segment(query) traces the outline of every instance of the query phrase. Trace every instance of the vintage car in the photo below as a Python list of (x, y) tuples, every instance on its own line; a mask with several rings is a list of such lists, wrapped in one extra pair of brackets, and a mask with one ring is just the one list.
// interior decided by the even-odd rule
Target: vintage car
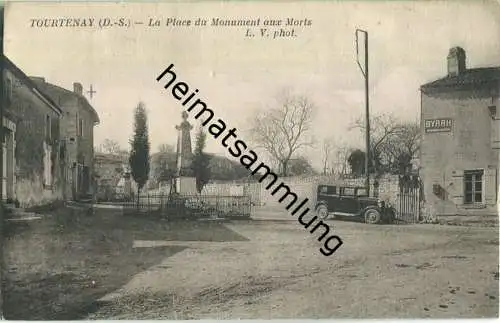
[(319, 218), (326, 219), (330, 215), (339, 219), (346, 219), (361, 220), (369, 224), (390, 223), (395, 219), (395, 210), (389, 203), (377, 198), (368, 196), (366, 188), (362, 187), (353, 187), (329, 185), (319, 185), (317, 189), (317, 201), (315, 209)]

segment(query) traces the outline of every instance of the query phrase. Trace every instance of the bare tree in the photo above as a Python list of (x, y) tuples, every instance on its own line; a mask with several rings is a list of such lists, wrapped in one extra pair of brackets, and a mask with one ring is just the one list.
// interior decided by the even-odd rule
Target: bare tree
[(118, 142), (114, 140), (109, 139), (105, 139), (103, 143), (101, 144), (100, 149), (102, 152), (110, 154), (118, 154), (123, 150)]
[(127, 163), (128, 163), (128, 159), (129, 153), (127, 150), (123, 149), (117, 141), (109, 139), (105, 139), (103, 143), (98, 146), (94, 148), (96, 152), (118, 156), (122, 162)]
[(348, 173), (348, 169), (349, 165), (348, 163), (348, 159), (353, 149), (350, 148), (345, 145), (339, 145), (332, 154), (333, 156), (331, 164), (331, 173), (332, 175), (337, 174), (344, 175)]
[(162, 144), (158, 145), (158, 152), (164, 154), (170, 154), (170, 153), (174, 154), (175, 152), (174, 146), (173, 145), (164, 143), (165, 144)]
[(281, 176), (287, 176), (288, 172), (288, 163), (302, 148), (313, 146), (313, 141), (310, 135), (314, 105), (305, 97), (286, 94), (281, 97), (278, 107), (259, 111), (255, 116), (252, 122), (251, 136), (257, 146), (267, 152), (270, 156), (279, 166), (279, 171)]
[(419, 123), (415, 121), (413, 122), (403, 122), (399, 124), (399, 131), (388, 139), (381, 147), (381, 151), (389, 160), (389, 171), (403, 173), (407, 172), (411, 166), (411, 161), (418, 151), (420, 146), (420, 141), (421, 135)]
[[(403, 122), (397, 119), (392, 114), (380, 114), (372, 117), (370, 121), (370, 164), (376, 173), (391, 172), (401, 168), (401, 163), (408, 164), (411, 159), (417, 150), (419, 146), (420, 128), (417, 122)], [(360, 118), (355, 121), (353, 128), (360, 128), (364, 132), (366, 128), (364, 118)]]
[(334, 146), (333, 145), (333, 139), (331, 138), (325, 138), (323, 142), (323, 147), (322, 151), (323, 155), (322, 162), (323, 168), (322, 172), (323, 176), (328, 174), (328, 170), (331, 165), (332, 151)]
[(153, 185), (157, 185), (161, 182), (169, 182), (175, 173), (176, 167), (176, 156), (174, 146), (169, 144), (164, 143), (159, 145), (157, 149), (159, 151), (151, 155), (151, 178), (153, 182)]

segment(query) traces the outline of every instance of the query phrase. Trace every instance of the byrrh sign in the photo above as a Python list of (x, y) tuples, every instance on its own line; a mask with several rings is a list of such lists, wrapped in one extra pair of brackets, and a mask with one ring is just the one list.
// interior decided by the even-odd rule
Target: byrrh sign
[(440, 119), (429, 119), (425, 120), (424, 126), (425, 130), (426, 133), (437, 132), (452, 132), (453, 120), (449, 118), (442, 118)]

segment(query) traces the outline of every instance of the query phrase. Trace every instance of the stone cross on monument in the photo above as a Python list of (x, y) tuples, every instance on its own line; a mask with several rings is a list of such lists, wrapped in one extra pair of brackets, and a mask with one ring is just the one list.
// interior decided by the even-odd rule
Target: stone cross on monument
[(194, 176), (192, 168), (191, 169), (193, 156), (192, 149), (190, 131), (194, 128), (187, 120), (188, 114), (185, 110), (182, 114), (183, 122), (175, 127), (178, 131), (177, 152), (177, 169), (175, 185), (175, 191), (180, 194), (185, 195), (193, 195), (197, 194), (196, 185), (196, 180)]

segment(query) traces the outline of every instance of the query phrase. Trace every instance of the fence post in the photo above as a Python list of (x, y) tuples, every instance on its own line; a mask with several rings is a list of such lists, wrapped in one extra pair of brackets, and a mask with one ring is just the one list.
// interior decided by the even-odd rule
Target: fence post
[(252, 205), (252, 201), (251, 196), (247, 196), (247, 207), (248, 207), (247, 211), (247, 215), (250, 216), (251, 216)]
[(402, 199), (401, 190), (398, 194), (398, 211), (397, 209), (398, 215), (398, 220), (401, 221), (402, 217), (403, 210), (402, 209)]
[(415, 198), (416, 203), (416, 222), (419, 222), (420, 218), (420, 195), (419, 188), (418, 188), (414, 191), (416, 191), (416, 195), (415, 193), (416, 199)]

